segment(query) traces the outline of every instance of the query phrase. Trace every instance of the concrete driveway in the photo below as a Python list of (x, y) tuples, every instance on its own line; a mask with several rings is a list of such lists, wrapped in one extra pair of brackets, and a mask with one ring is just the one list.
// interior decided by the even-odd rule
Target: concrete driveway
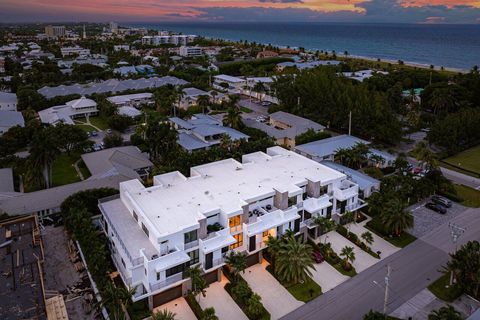
[(153, 313), (158, 312), (162, 310), (167, 310), (172, 312), (175, 313), (175, 319), (190, 320), (197, 320), (196, 316), (195, 315), (189, 306), (186, 300), (182, 297), (181, 297), (153, 309)]
[(331, 290), (337, 286), (350, 278), (350, 277), (343, 275), (339, 272), (327, 262), (323, 262), (319, 264), (315, 264), (315, 270), (312, 270), (312, 279), (321, 286), (323, 294), (328, 291)]
[(366, 242), (360, 236), (365, 232), (369, 232), (372, 234), (374, 242), (370, 245), (369, 245), (374, 252), (380, 251), (381, 253), (380, 255), (382, 259), (400, 250), (400, 248), (396, 247), (390, 243), (374, 233), (364, 227), (365, 223), (369, 220), (367, 220), (360, 223), (350, 223), (348, 227), (351, 232), (355, 234), (364, 242)]
[(245, 272), (242, 276), (248, 283), (254, 292), (261, 296), (264, 307), (268, 310), (271, 315), (271, 319), (277, 319), (291, 312), (304, 304), (304, 303), (297, 300), (265, 269), (269, 265), (264, 259), (261, 264), (257, 264), (247, 268)]
[(375, 264), (380, 261), (364, 251), (354, 244), (335, 231), (332, 231), (328, 233), (323, 235), (319, 238), (322, 243), (325, 243), (325, 237), (327, 237), (326, 242), (330, 242), (332, 248), (339, 256), (341, 258), (340, 254), (342, 249), (346, 246), (353, 247), (355, 255), (355, 260), (352, 264), (355, 268), (357, 273), (359, 273)]
[(215, 282), (209, 285), (209, 286), (206, 290), (206, 297), (201, 296), (199, 303), (202, 309), (213, 307), (217, 316), (221, 320), (248, 320), (247, 316), (243, 312), (240, 308), (231, 297), (225, 290), (224, 287), (228, 282), (228, 281), (222, 274), (222, 278), (221, 282)]

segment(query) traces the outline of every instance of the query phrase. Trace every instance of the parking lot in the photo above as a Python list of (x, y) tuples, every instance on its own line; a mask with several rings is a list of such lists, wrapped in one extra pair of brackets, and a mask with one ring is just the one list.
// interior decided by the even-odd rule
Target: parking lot
[(425, 207), (425, 204), (431, 199), (427, 199), (408, 208), (414, 218), (414, 227), (408, 230), (408, 232), (418, 238), (421, 237), (430, 231), (449, 221), (460, 213), (466, 210), (467, 208), (457, 203), (452, 202), (452, 207), (447, 209), (447, 214), (442, 214), (438, 213)]

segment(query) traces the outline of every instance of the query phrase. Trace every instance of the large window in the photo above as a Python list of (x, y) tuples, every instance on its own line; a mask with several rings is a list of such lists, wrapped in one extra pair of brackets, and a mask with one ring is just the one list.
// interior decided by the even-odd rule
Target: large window
[(237, 226), (241, 224), (241, 219), (240, 215), (236, 215), (238, 216), (235, 216), (229, 219), (229, 227), (232, 228)]
[(236, 239), (236, 243), (232, 244), (230, 247), (232, 249), (238, 248), (239, 247), (243, 245), (243, 233), (240, 233), (232, 236)]
[(148, 238), (149, 236), (149, 231), (146, 226), (142, 223), (142, 229), (147, 236)]
[(197, 234), (197, 230), (193, 230), (193, 231), (188, 232), (184, 234), (184, 243), (186, 244), (197, 240), (198, 239)]
[(327, 194), (328, 190), (328, 185), (324, 186), (321, 186), (320, 189), (320, 196), (326, 194)]
[(185, 269), (185, 264), (181, 264), (166, 270), (166, 277), (167, 277), (183, 272)]
[(197, 249), (192, 251), (191, 251), (187, 253), (189, 256), (191, 261), (187, 262), (189, 266), (193, 265), (199, 262), (199, 250)]

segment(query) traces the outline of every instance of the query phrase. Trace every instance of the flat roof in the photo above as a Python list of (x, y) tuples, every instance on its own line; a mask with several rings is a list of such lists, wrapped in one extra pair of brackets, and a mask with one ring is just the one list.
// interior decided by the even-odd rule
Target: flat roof
[(227, 75), (221, 74), (223, 75), (218, 75), (214, 76), (215, 79), (219, 79), (228, 82), (236, 83), (245, 82), (246, 80), (241, 78)]
[(359, 189), (363, 190), (369, 187), (374, 186), (380, 186), (380, 181), (363, 173), (334, 162), (328, 161), (322, 161), (321, 163), (333, 169), (346, 174), (349, 179), (350, 180), (358, 185)]
[(4, 168), (0, 169), (0, 192), (14, 192), (13, 172), (12, 168)]
[(145, 92), (147, 93), (141, 93), (124, 95), (120, 95), (114, 96), (107, 98), (107, 100), (115, 104), (130, 102), (131, 100), (144, 99), (149, 99), (154, 95), (151, 93)]
[(307, 185), (307, 178), (312, 181), (319, 181), (323, 185), (344, 179), (345, 175), (305, 157), (279, 147), (272, 147), (267, 150), (268, 154), (259, 152), (243, 156), (243, 164), (231, 158), (191, 168), (191, 176), (187, 178), (177, 171), (154, 177), (155, 186), (147, 188), (143, 187), (138, 181), (128, 181), (121, 184), (121, 189), (128, 192), (132, 200), (144, 214), (160, 235), (164, 236), (197, 226), (198, 220), (208, 213), (218, 212), (222, 211), (227, 214), (241, 214), (243, 205), (274, 195), (275, 191), (284, 192), (297, 192), (300, 186)]

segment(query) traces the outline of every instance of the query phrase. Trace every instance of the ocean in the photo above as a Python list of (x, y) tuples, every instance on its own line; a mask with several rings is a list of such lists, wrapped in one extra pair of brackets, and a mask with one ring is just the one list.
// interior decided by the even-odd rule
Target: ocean
[(293, 22), (283, 23), (274, 22), (252, 23), (225, 22), (177, 23), (170, 22), (166, 23), (141, 23), (129, 24), (133, 26), (161, 30), (167, 30), (189, 34), (195, 34), (207, 37), (231, 40), (245, 40), (280, 46), (301, 47), (312, 50), (335, 50), (338, 54), (348, 51), (349, 55), (397, 61), (402, 60), (406, 62), (469, 70), (475, 65), (480, 66), (480, 25), (439, 25), (417, 24), (357, 24), (335, 23), (297, 23)]

